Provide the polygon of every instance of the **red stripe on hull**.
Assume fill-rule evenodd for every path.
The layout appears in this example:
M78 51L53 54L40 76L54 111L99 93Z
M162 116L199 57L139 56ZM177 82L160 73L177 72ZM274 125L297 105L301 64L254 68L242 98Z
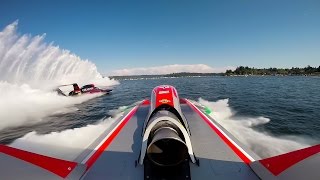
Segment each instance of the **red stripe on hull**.
M139 105L150 105L150 101L149 100L145 100Z
M291 152L281 155L265 159L258 161L273 174L276 176L278 175L285 170L297 163L315 154L320 152L320 144L311 147L295 151Z
M222 133L211 121L211 120L206 117L203 113L202 114L198 108L197 108L192 104L188 101L186 101L189 106L198 113L198 114L209 126L227 145L231 148L240 159L247 164L251 163L252 161L239 149L224 135Z
M59 159L46 156L26 151L7 146L3 145L0 145L0 152L14 157L32 164L38 166L55 174L63 178L67 177L72 170L76 167L77 163L69 161Z
M98 149L88 160L86 163L87 167L87 171L91 167L100 156L103 152L112 142L115 138L120 132L123 128L136 112L138 107L135 107L126 117L121 123L113 132L109 137L109 138L105 140L105 141ZM144 100L141 104L148 104L148 100Z

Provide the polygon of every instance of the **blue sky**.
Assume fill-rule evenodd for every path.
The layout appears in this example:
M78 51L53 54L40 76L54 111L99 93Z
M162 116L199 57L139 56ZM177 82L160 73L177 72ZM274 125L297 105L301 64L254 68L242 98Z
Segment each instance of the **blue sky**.
M217 0L200 1L182 0L159 0L137 1L131 0L125 1L121 0L109 1L36 1L32 0L26 1L2 0L0 4L0 29L19 19L19 32L35 35L46 33L46 41L51 42L78 55L82 58L92 60L101 72L109 72L116 69L159 66L174 64L206 64L212 67L220 67L245 65L259 67L287 67L298 66L302 67L307 65L320 66L320 0L314 0Z

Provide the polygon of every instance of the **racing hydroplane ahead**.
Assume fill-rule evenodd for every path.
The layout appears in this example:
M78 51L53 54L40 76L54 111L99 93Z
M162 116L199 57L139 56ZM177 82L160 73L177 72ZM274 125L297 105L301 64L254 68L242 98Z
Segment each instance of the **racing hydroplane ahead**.
M62 85L56 88L55 90L59 95L68 96L73 96L85 94L102 93L108 94L113 90L111 89L102 89L97 87L93 84L89 84L84 86L83 85L80 89L77 83L73 83L73 84ZM72 86L73 88L73 90L68 93L64 93L63 90L61 90L62 87L66 87L67 86Z
M68 161L29 152L0 144L0 174L3 179L100 179L128 180L171 179L197 180L216 179L273 179L296 180L301 179L320 180L320 145L314 146L273 157L262 159L243 145L216 121L206 114L205 108L199 104L187 99L180 98L175 88L171 86L163 85L153 89L150 100L144 100L138 105L129 110L104 132L75 159Z

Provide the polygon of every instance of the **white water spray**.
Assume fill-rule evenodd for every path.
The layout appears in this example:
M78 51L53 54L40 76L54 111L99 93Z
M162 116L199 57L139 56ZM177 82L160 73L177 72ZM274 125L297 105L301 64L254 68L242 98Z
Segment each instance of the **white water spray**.
M139 101L129 106L121 106L117 109L109 110L108 114L113 117L105 118L94 124L90 124L86 126L79 128L69 129L58 132L52 132L48 134L38 134L35 130L29 133L11 143L10 146L32 152L52 157L73 161L91 144L105 131L109 129L114 123L118 123L117 119L118 120L124 113L126 111L141 103L143 101Z
M17 148L22 149L40 154L58 158L72 161L78 157L89 145L95 141L97 137L98 137L114 123L116 123L118 118L123 114L122 107L117 110L113 111L118 113L113 117L107 118L95 124L91 124L84 127L72 129L68 129L60 132L52 132L48 134L39 134L35 131L31 132L20 138L14 141L10 146Z
M201 98L200 98L198 102L212 110L209 115L213 118L239 140L253 151L262 158L265 158L277 155L304 148L309 146L314 143L311 139L304 138L295 136L277 137L270 134L266 132L261 132L252 128L255 126L262 125L270 122L270 119L263 117L235 117L235 112L230 108L228 103L228 99L220 100L216 102L210 102Z
M115 84L118 82L103 77L97 70L96 66L91 62L87 60L83 60L79 57L67 50L60 49L59 47L44 42L44 35L40 36L20 35L16 32L18 23L17 21L4 28L4 29L0 34L0 81L6 81L10 83L22 84L28 84L32 87L39 88L50 86L73 83L76 82L83 86L86 83L97 83L103 85L110 85Z
M80 86L89 83L94 83L99 86L111 86L119 83L108 78L103 78L93 63L87 60L83 60L77 56L52 44L48 44L44 42L44 36L18 35L17 30L18 21L16 21L3 29L0 33L0 130L4 128L22 125L28 123L35 123L43 120L44 117L58 112L65 112L63 109L72 107L72 105L81 103L98 95L90 95L76 98L59 96L50 90L54 87L63 84L78 83Z
M85 95L77 97L70 97L60 96L53 92L47 92L42 90L29 88L31 87L27 85L19 85L11 84L3 81L0 85L0 99L1 97L0 106L0 130L9 127L19 126L19 125L36 123L42 121L44 117L53 114L59 114L59 112L62 114L75 108L73 105L78 104L101 95L102 94L93 94Z

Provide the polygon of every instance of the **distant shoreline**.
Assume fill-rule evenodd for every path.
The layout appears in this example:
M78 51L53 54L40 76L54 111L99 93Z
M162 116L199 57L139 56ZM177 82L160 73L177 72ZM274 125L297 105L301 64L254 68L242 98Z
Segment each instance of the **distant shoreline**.
M223 76L226 74L224 73L188 73L184 72L182 73L174 73L170 74L156 75L136 75L118 76L109 76L109 78L117 80L127 80L144 79L151 79L168 78L172 78L189 77L197 77L214 76Z
M142 79L148 79L169 78L190 77L200 77L221 76L245 76L243 77L252 76L320 76L320 66L318 67L314 67L308 66L303 68L293 67L291 69L287 68L265 68L261 69L252 67L253 68L251 68L247 66L240 66L233 70L228 70L227 69L225 73L196 73L184 72L167 74L159 75L137 75L115 76L109 76L109 78L117 80L124 80L129 79L127 80Z
M299 75L295 74L286 75L280 74L275 74L267 75L269 74L263 75L248 74L242 75L235 74L217 73L196 73L196 75L193 74L195 73L172 73L174 74L156 75L141 75L121 76L109 76L109 78L117 80L134 80L153 79L164 79L169 78L167 79L174 78L181 78L188 77L192 78L205 77L212 77L216 76L225 77L266 77L275 76L282 77L286 77L291 76L289 77L298 76L320 76L320 74L308 74L310 75L304 74Z
M233 70L226 70L225 75L228 76L241 76L239 75L246 76L252 75L263 76L267 75L278 76L320 76L320 66L318 67L314 67L308 66L303 68L293 67L291 69L287 68L257 68L245 66L240 66Z

